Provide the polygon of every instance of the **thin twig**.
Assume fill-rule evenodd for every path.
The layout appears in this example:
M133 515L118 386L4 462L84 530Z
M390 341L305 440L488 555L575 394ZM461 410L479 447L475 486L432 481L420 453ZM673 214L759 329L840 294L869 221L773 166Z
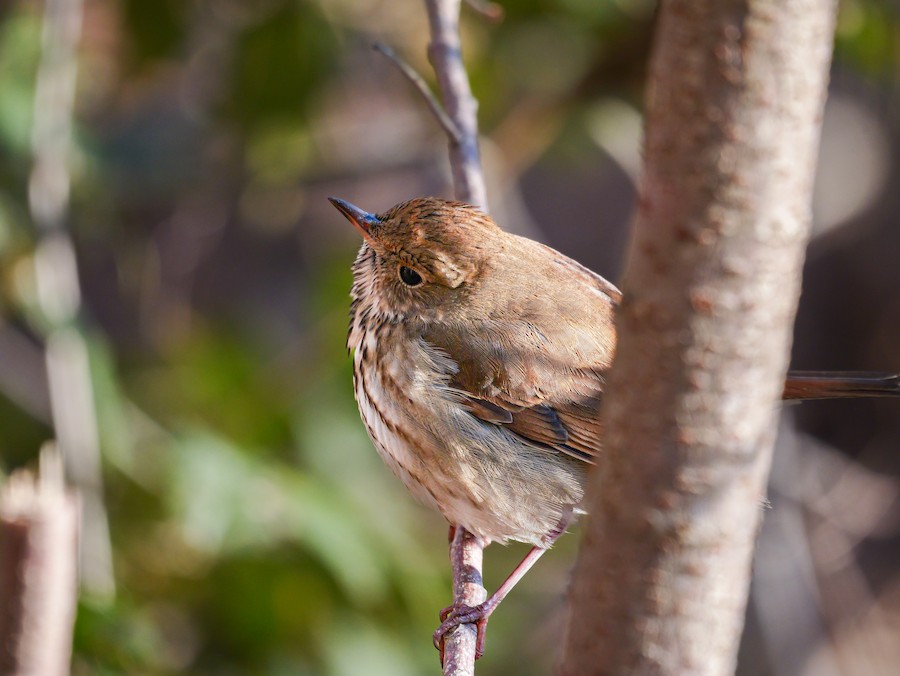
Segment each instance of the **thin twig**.
M380 42L375 42L372 47L390 60L415 87L422 96L446 133L455 144L459 144L461 137L460 131L451 119L424 80L407 62L397 55L395 51L388 46Z
M485 183L480 160L478 141L477 102L472 95L468 78L462 59L459 31L459 19L461 0L425 0L429 18L431 37L428 53L436 74L444 107L460 133L459 141L448 144L456 197L486 210L488 206Z

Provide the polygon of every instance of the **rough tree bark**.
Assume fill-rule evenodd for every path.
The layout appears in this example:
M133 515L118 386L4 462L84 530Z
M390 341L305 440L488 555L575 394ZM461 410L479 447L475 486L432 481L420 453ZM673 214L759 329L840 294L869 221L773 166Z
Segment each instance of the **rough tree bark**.
M836 2L830 0L671 0L662 2L647 97L645 165L624 282L624 300L618 319L620 343L605 402L607 443L603 465L592 477L587 507L590 513L571 592L571 610L561 671L566 674L617 673L733 673L746 602L753 545L762 512L779 398L787 363L804 250L809 230L811 189L830 58Z

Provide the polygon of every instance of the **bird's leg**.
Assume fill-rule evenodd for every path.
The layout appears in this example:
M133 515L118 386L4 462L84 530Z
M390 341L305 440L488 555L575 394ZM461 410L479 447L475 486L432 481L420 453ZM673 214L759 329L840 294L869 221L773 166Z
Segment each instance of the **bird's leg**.
M537 561L552 545L565 530L571 518L567 516L546 538L544 544L533 547L495 592L483 603L476 606L470 606L463 604L454 604L444 609L440 614L441 624L433 634L433 643L443 656L443 642L446 634L459 625L474 623L477 627L476 660L483 656L487 622L491 614L501 602Z
M477 626L476 660L483 655L486 626L490 615L499 604L517 583L527 572L546 550L546 548L535 546L531 550L495 592L483 603L476 606L460 605L453 605L446 608L441 612L442 623L434 633L433 638L436 649L442 650L444 638L447 633L459 625L473 623Z

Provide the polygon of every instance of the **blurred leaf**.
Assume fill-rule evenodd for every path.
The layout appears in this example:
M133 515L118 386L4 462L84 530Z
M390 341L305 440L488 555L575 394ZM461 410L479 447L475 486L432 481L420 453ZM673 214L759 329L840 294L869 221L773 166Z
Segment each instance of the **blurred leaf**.
M192 3L184 3L177 0L157 0L150 2L143 0L122 0L124 14L130 40L130 48L133 66L139 68L149 62L165 57L174 58L185 34L185 15Z
M261 452L274 452L290 443L288 412L279 392L259 368L264 358L249 345L222 328L198 326L187 342L177 346L167 366L158 365L144 369L132 387L135 399L161 420L169 424L182 422L204 423Z
M407 652L391 635L372 624L364 624L347 617L334 624L336 628L327 646L328 673L338 676L351 676L355 674L365 674L369 676L403 676L421 673L420 667L411 661Z
M516 27L497 48L497 64L501 71L501 79L513 82L531 95L554 97L569 91L585 73L590 63L591 51L597 47L582 27L569 17L559 16L554 18L543 17L532 22L523 23Z
M334 63L336 42L331 26L324 20L314 3L302 2L282 2L280 7L262 22L246 31L240 41L234 89L240 94L232 98L230 103L237 119L247 126L272 118L294 118L308 108L320 86L326 82Z
M288 183L294 185L313 159L313 146L308 127L293 121L276 121L266 124L260 124L257 130L249 135L247 165L256 180L270 184Z
M882 3L868 0L850 0L841 3L836 32L835 51L838 58L842 57L854 63L864 72L871 76L888 77L895 75L898 24L900 17L892 16L889 8Z
M172 664L161 629L152 613L137 608L128 599L120 599L115 606L100 608L85 604L79 606L74 638L75 659L72 670L76 674L117 674L141 672L149 669L155 672L165 672L184 665ZM94 655L101 658L95 661L88 655Z
M0 422L3 428L3 433L0 437L0 472L7 474L12 470L36 460L38 450L44 442L52 438L52 431L45 425L37 421L4 396L0 396Z
M0 108L0 143L22 160L30 155L31 116L34 96L34 83L40 52L40 14L24 9L17 11L13 10L0 25Z
M223 439L200 433L191 433L180 439L173 450L174 455L172 499L173 509L188 542L211 554L239 550L271 547L277 543L294 540L319 557L352 598L373 599L385 594L385 578L367 536L353 510L315 482L287 468L279 468L277 463L257 461L252 455L241 452Z

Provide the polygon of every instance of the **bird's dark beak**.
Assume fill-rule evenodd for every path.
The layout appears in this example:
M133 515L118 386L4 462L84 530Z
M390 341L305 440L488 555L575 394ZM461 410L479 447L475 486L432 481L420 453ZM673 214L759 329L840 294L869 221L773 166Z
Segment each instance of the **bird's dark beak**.
M373 243L373 239L372 228L381 223L376 216L365 211L346 201L332 197L328 197L329 201L351 222L369 243Z

